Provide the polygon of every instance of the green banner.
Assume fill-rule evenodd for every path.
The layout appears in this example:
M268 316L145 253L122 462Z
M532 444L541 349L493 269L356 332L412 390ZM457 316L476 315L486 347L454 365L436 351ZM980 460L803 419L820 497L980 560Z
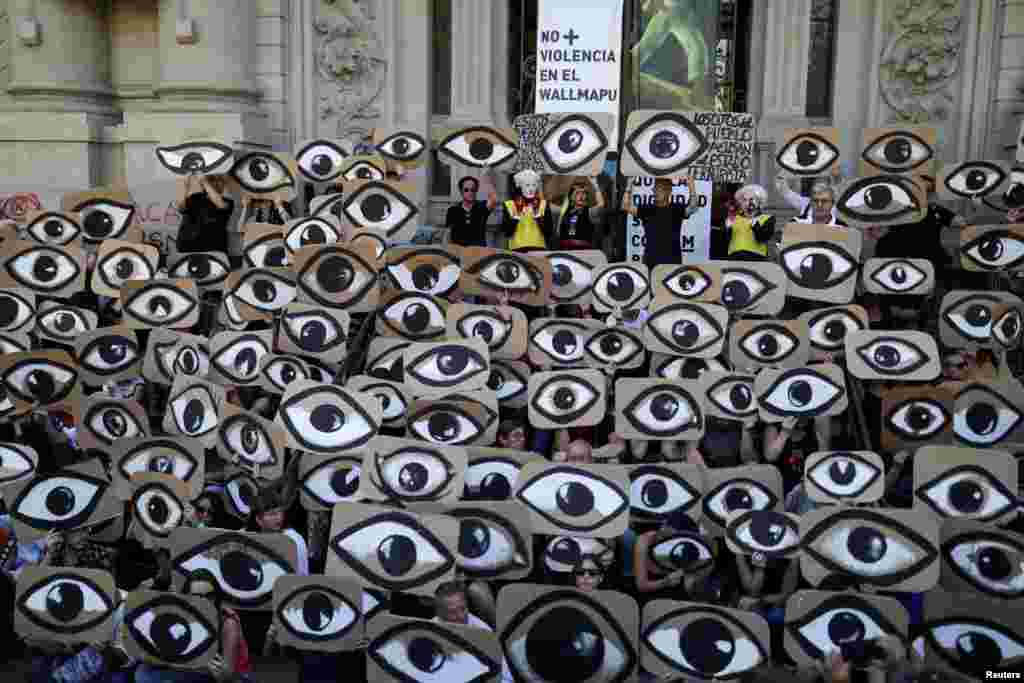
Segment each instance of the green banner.
M633 81L639 109L652 109L715 110L715 66L720 4L718 0L643 0L638 2L640 13L640 38L632 50Z

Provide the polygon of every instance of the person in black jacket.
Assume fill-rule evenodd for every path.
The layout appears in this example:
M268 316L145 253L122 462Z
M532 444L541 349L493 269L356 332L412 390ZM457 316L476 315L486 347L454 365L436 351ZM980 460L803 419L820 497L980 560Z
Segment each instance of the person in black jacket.
M445 226L449 231L449 242L461 246L487 246L486 224L498 201L493 172L489 171L484 174L488 187L487 201L476 199L480 184L477 178L470 176L463 177L458 184L461 196L461 201L449 207L446 214Z
M228 225L234 210L234 201L224 196L226 184L223 176L188 176L183 179L176 205L182 217L177 240L177 253L188 253L212 251L228 253Z

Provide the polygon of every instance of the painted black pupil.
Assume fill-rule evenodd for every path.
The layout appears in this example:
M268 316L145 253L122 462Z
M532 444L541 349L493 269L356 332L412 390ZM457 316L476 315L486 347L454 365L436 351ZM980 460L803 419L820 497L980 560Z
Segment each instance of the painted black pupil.
M252 178L257 181L262 181L268 179L270 172L270 167L268 162L263 159L255 159L249 162L249 172Z
M392 153L397 156L405 156L409 153L411 146L409 141L404 138L398 138L392 142Z
M886 160L895 164L904 164L911 158L912 148L909 141L902 139L896 139L889 142L884 146L883 154Z
M359 484L359 477L354 468L344 467L333 471L330 480L331 489L340 497L349 497L357 491Z
M201 154L197 152L189 152L184 157L182 163L182 167L184 170L195 171L202 171L205 167L205 161Z
M985 186L987 179L987 174L980 170L972 170L967 175L965 181L965 187L969 190L976 191L981 189Z
M502 283L509 284L513 283L520 277L520 266L516 263L509 261L503 261L497 265L495 272L497 277Z
M415 564L417 555L416 546L409 538L399 535L390 535L381 541L377 550L377 554L380 564L386 573L391 576L398 576L406 574Z
M84 608L84 596L80 587L70 582L62 582L48 591L46 597L46 612L59 621L65 623L70 622L81 614Z
M122 259L117 262L115 268L115 272L118 277L122 279L127 279L134 273L134 267L132 261L126 258L127 259Z
M313 592L304 599L302 612L305 625L312 630L319 632L323 630L331 623L334 611L331 601L325 594L318 592Z
M997 237L985 238L978 246L980 256L985 260L992 261L998 260L1002 255L1004 251L1003 244L1003 240Z
M809 141L802 141L797 146L795 152L798 164L805 167L813 165L818 161L819 153L818 145Z
M105 212L101 211L93 211L84 219L84 226L91 237L106 237L113 231L114 223L112 217Z
M902 267L898 266L892 269L891 278L894 283L901 284L905 283L907 281L908 277L906 270Z
M201 400L194 398L189 400L183 412L183 419L186 432L191 433L196 432L203 424L205 413L205 409Z
M976 560L980 573L986 578L990 580L1003 580L1009 577L1013 570L1010 560L1002 550L990 547L982 549L978 554Z
M190 275L198 279L204 279L210 275L210 266L209 259L205 256L193 256L188 259L187 269Z
M985 305L979 304L972 304L967 310L964 317L969 324L973 326L986 326L991 320L991 311Z
M469 355L464 348L456 348L438 354L437 365L442 374L449 377L456 376L464 371L467 367L470 360Z
M171 309L171 303L168 297L161 295L156 295L148 303L147 309L150 314L155 317L164 317L168 315Z
M678 399L672 396L662 395L655 398L651 403L651 412L655 419L662 422L668 421L675 417L680 409L680 403Z
M832 481L839 485L848 485L853 481L856 473L854 465L851 461L843 459L832 463L829 468L829 476Z
M742 281L734 280L727 283L723 286L722 297L723 304L728 308L740 308L746 306L749 302L751 298L751 291Z
M252 375L258 369L259 358L256 350L252 348L245 348L239 352L235 359L234 366L236 371L239 375L244 377Z
M628 275L623 273L612 274L608 281L607 291L609 296L614 300L620 302L629 301L633 296L635 289L632 278Z
M971 674L983 679L985 671L997 669L1003 661L1002 649L996 641L987 635L979 632L969 632L957 637L956 642L956 660L959 668L967 670Z
M566 330L559 330L552 338L552 346L559 355L567 356L575 352L577 339L573 332Z
M382 221L390 215L391 211L391 202L387 197L381 194L374 194L369 196L361 202L360 206L364 216L370 221L375 223Z
M407 307L403 315L403 324L409 331L415 333L421 332L428 327L430 316L428 310L423 304L416 303Z
M459 433L458 424L456 418L448 413L440 412L430 416L428 423L428 430L431 436L437 440L446 442L455 439Z
M918 406L909 410L907 416L907 422L912 429L916 431L920 431L925 429L931 424L933 419L930 411L924 407Z
M275 267L283 267L286 263L287 257L287 253L283 245L278 244L268 249L265 257L265 261L268 266Z
M864 197L866 206L871 209L880 210L885 208L892 202L892 192L889 187L882 185L877 185L868 189L865 193Z
M659 508L664 505L668 500L668 489L664 481L657 479L652 479L645 483L641 490L641 498L644 504L650 508Z
M744 488L735 487L729 490L724 499L724 505L726 510L731 512L737 510L748 510L753 509L753 499L749 492Z
M885 368L893 368L899 365L901 358L899 350L892 346L882 345L877 348L873 355L875 364Z
M792 404L797 407L802 407L808 404L812 398L812 389L809 382L801 380L793 383L788 390L788 397Z
M127 344L115 342L106 342L99 345L97 349L102 360L107 363L112 364L117 364L123 362L127 356L128 350Z
M758 342L758 351L763 357L770 358L774 357L779 352L779 344L775 336L771 334L766 334L761 336Z
M556 408L563 411L568 411L575 407L576 399L574 392L570 389L566 387L559 387L554 393L552 400L553 403Z
M333 405L323 404L318 406L311 412L310 421L314 428L323 433L332 433L337 431L343 427L345 423L345 416L339 408Z
M171 659L183 655L188 649L192 640L190 627L187 620L170 611L158 614L153 621L149 633L158 651L164 658Z
M64 231L63 225L60 221L53 219L45 221L43 228L46 235L52 238L58 238L62 236Z
M470 143L469 150L469 154L473 159L481 161L489 159L492 155L494 151L494 145L490 140L483 138L477 138Z
M699 550L696 544L688 542L680 542L673 547L670 553L670 557L673 565L677 567L685 567L695 562L699 559Z
M680 147L680 142L678 136L670 131L660 131L651 138L649 145L649 151L652 156L659 159L667 159L673 157L678 151Z
M337 256L330 256L322 261L316 272L317 284L327 293L338 293L347 289L354 280L355 273L349 262L344 258Z
M416 288L421 291L432 292L439 282L439 271L434 265L428 264L424 264L415 268L412 274L412 279Z
M170 516L170 511L166 501L159 497L153 497L147 505L147 512L153 524L159 526L165 524L168 520Z
M167 474L171 473L173 470L173 460L165 456L159 456L154 458L150 461L148 469L152 472Z
M324 176L329 174L333 168L333 163L329 155L325 154L318 154L312 159L311 167L316 175Z
M418 637L411 640L408 645L408 658L415 668L426 673L433 673L439 671L443 666L447 658L440 646L428 638Z
M490 322L484 321L478 321L473 327L471 336L482 338L485 342L490 343L493 338L494 330Z
M850 533L847 543L848 550L855 559L866 564L873 564L879 561L887 554L887 542L884 536L875 528L861 526L856 528Z
M487 387L494 391L499 391L504 385L504 379L501 373L497 371L492 371L488 378Z
M556 265L553 270L553 284L557 286L564 286L568 284L572 281L572 273L570 268L564 265Z
M127 421L123 415L117 410L109 410L103 413L102 420L105 429L112 437L117 438L123 437L127 431Z
M997 426L998 422L998 412L995 407L987 403L981 402L977 402L970 406L966 413L966 421L968 426L975 434L982 435L987 435L993 432Z
M622 339L616 335L606 335L600 339L600 349L605 355L612 356L618 355L623 349L624 343Z
M417 492L423 490L429 481L429 472L421 463L410 463L402 467L398 475L399 486L406 492Z
M259 302L266 303L272 303L276 297L276 288L273 282L264 279L254 281L252 288L254 295Z
M741 410L746 408L750 405L752 398L750 387L744 384L740 384L733 387L730 391L730 400L732 405L737 409Z
M862 641L866 632L865 626L859 617L855 614L851 612L841 611L836 614L829 620L828 629L829 638L834 644L839 645L856 643Z
M567 515L577 517L589 513L594 507L594 496L590 489L584 485L577 482L568 482L560 486L556 493L556 502L560 510Z
M14 299L10 297L4 297L0 299L0 327L6 327L12 325L17 318L20 307L18 302Z
M483 478L480 487L480 498L491 500L503 500L508 498L511 493L511 486L509 481L504 475L497 473L490 473Z
M46 254L42 254L37 257L33 267L33 275L36 280L45 283L52 281L57 276L58 268L56 261L52 256Z
M249 454L254 453L260 444L260 430L252 424L247 424L242 427L241 434L241 444L244 450Z
M304 324L300 331L300 345L304 350L311 351L316 351L323 348L328 334L326 325L320 321L311 321Z
M690 321L683 320L673 324L672 329L672 336L675 342L681 347L688 348L696 344L700 336L700 331L697 325Z
M837 321L828 322L824 328L824 334L827 339L834 342L838 341L844 338L847 331L847 327L843 321L835 320Z
M483 556L490 546L490 534L485 524L473 519L464 519L460 523L459 554L469 558L477 558Z
M75 325L75 318L72 314L66 313L60 313L55 316L54 328L61 332L68 332L74 329Z
M317 225L311 225L304 229L300 239L302 245L319 244L326 243L327 237L323 228Z
M821 254L813 254L804 258L800 264L800 278L807 283L815 283L819 284L827 282L832 275L833 271L831 259L827 255Z
M73 491L69 488L65 486L59 486L52 489L45 499L45 504L48 511L55 516L66 516L75 508L75 496Z
M587 614L571 606L560 606L552 609L536 620L526 636L525 650L527 663L540 680L563 683L569 680L588 681L599 672L606 658L605 640L598 628Z
M582 133L576 129L571 129L562 133L559 138L558 143L559 150L564 153L572 153L579 149L583 139Z
M973 481L958 481L951 486L949 492L949 500L952 506L960 512L964 514L972 514L978 512L981 508L985 500L985 492L981 485Z
M688 662L699 672L709 677L722 671L728 667L736 653L736 645L733 637L727 627L716 619L704 618L693 621L679 632L679 647L681 652L685 653Z
M35 397L38 402L47 402L56 393L56 385L51 375L41 370L33 370L26 376L26 387L31 395Z
M225 553L220 562L221 575L226 584L235 590L249 592L259 589L263 582L263 569L259 562L251 556L235 550Z

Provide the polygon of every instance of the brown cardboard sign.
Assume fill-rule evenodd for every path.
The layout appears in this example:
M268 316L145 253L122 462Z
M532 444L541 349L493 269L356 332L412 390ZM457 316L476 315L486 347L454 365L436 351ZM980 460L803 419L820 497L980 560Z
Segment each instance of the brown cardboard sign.
M433 147L441 163L458 168L468 167L474 169L487 167L497 170L509 169L518 156L519 135L514 128L496 127L492 122L481 122L477 125L434 131L432 135Z
M32 478L35 474L38 464L38 454L32 447L18 443L0 442L0 489Z
M831 362L787 370L764 369L756 377L755 388L761 420L767 422L780 422L790 417L803 418L838 415L845 411L848 404L848 395L843 369Z
M865 330L851 332L845 336L845 356L850 374L859 379L870 380L911 382L916 381L933 381L942 374L941 359L937 343L930 333L914 331L889 331Z
M441 445L464 446L493 444L497 434L499 413L498 404L494 392L487 390L426 396L416 399L410 404L407 415L407 436Z
M651 273L651 280L655 300L664 300L673 298L685 301L712 303L718 303L721 299L723 281L721 269L714 263L702 263L700 264L664 264L656 266Z
M499 502L483 501L455 503L444 509L444 514L455 518L459 523L459 540L456 551L456 574L471 580L523 580L530 574L533 565L532 548L532 525L529 511L520 502L510 501Z
M803 542L803 552L800 559L802 574L812 586L817 586L830 574L853 576L858 583L871 585L886 591L925 592L938 585L940 566L938 552L939 523L920 509L861 508L842 506L830 506L806 512L801 518L800 531Z
M936 387L928 386L899 386L883 389L881 394L882 402L881 420L882 424L881 445L884 450L916 449L926 444L951 443L953 439L952 431L955 394L954 385L947 383Z
M275 582L273 601L274 623L277 635L277 642L282 646L299 648L303 651L335 653L357 649L363 633L362 606L362 590L358 582L330 576L282 576Z
M808 324L802 320L769 321L749 320L738 320L731 326L729 356L732 366L738 370L753 371L766 367L789 369L806 365L810 356L809 340L810 332Z
M683 676L697 679L738 680L746 673L759 667L771 659L771 640L768 622L758 613L703 604L668 600L654 600L644 605L642 626L639 634L641 663L644 670L665 679ZM731 657L723 656L725 650L709 652L701 636L707 633L716 633L716 646L731 648Z
M336 184L346 186L350 183L362 181L382 181L386 179L388 174L388 165L383 157L376 155L363 154L350 157L341 164L341 176ZM344 197L340 193L336 204L334 200L335 195L331 194L329 202L336 205L330 209L330 213L337 215L341 214L340 200ZM324 205L320 205L315 212L318 215L325 215Z
M511 499L517 483L521 469L526 464L533 461L543 461L544 457L532 452L492 447L467 446L467 465L464 475L464 490L461 497L465 501L501 501Z
M530 377L528 387L528 420L533 427L541 429L562 429L575 426L591 426L600 423L606 414L607 381L603 373L598 370L555 370L533 373Z
M288 447L323 455L332 455L342 451L361 448L378 433L381 422L381 404L369 395L331 384L324 384L307 380L296 380L290 384L282 397L275 422L288 432Z
M158 667L186 670L203 671L218 651L221 622L216 605L206 598L159 591L136 590L126 595L124 619L122 627L124 648L130 658ZM188 624L190 639L183 648L175 626Z
M634 369L641 366L646 357L645 350L645 344L641 330L632 330L623 326L606 327L595 331L587 341L584 347L586 364L593 367L617 369Z
M339 503L334 506L325 574L359 581L363 586L389 590L396 590L422 595L432 595L437 586L454 578L455 552L459 536L458 522L453 518L443 515L421 515L365 503Z
M296 161L292 158L266 151L252 151L246 152L239 150L235 155L234 163L229 172L229 176L236 193L244 198L289 202L295 197L298 169Z
M975 271L1015 271L1024 269L1024 224L1016 224L1002 225L972 225L963 227L960 232L960 245L959 249L961 266L966 270Z
M813 502L832 504L873 503L883 498L885 486L885 465L880 455L867 451L824 451L811 454L807 459L804 469L804 491Z
M371 244L334 244L336 245L302 247L294 253L294 261L299 301L324 307L343 309L352 313L369 311L377 308L380 292L378 281L378 271L382 264Z
M852 301L855 293L863 236L860 231L834 226L797 223L790 223L785 226L779 256L779 262L788 279L787 296L835 304L846 304Z
M274 313L283 309L295 299L297 290L295 273L289 268L249 268L251 269L233 271L228 277L225 287L225 296L232 296L236 301L242 318L251 321L261 321L269 319Z
M111 471L112 485L118 498L122 500L130 500L132 492L131 480L134 475L150 472L171 475L189 486L188 499L195 499L202 493L205 479L205 451L195 440L185 437L156 436L116 440L110 446L112 464Z
M287 434L280 426L255 414L241 409L230 403L225 403L222 409L221 421L218 427L216 447L218 455L224 460L261 478L272 480L280 478L283 473Z
M134 329L164 327L175 329L185 329L193 326L199 321L199 296L197 288L193 280L152 279L147 281L126 281L122 287L120 299L122 303L123 317L123 325Z
M64 304L59 302L44 301L39 304L36 317L36 332L39 336L66 346L73 346L76 339L80 336L91 332L97 328L98 322L98 315L93 311Z
M273 394L283 394L292 382L310 379L307 365L300 357L282 354L268 353L260 359L260 373L256 384L263 390Z
M528 345L529 360L533 364L541 367L578 366L586 365L587 361L585 353L588 342L603 327L599 321L585 319L537 318L530 322Z
M898 600L892 597L864 593L799 590L791 595L786 602L784 646L787 654L801 667L812 667L828 657L830 651L840 651L851 644L889 636L905 642L908 634L909 618L906 610Z
M725 307L713 304L682 302L672 298L653 301L644 330L645 342L648 350L688 357L710 358L721 354L725 344L729 313Z
M879 258L870 258L865 263L862 270L861 282L866 292L875 294L916 295L930 294L933 290L935 285L934 263L927 259Z
M217 313L217 324L222 326L226 329L236 331L244 331L250 322L242 317L241 309L247 308L251 311L255 310L247 306L231 295L223 295ZM270 316L264 316L264 322L272 317Z
M527 254L484 247L463 248L462 269L459 286L465 294L470 296L501 297L506 294L510 301L529 306L547 306L553 286L553 267L550 261L541 254Z
M467 457L465 449L452 446L439 447L417 440L388 437L376 437L368 444L361 471L359 497L382 502L397 502L401 504L434 502L451 503L456 501L462 493Z
M188 502L189 486L172 475L150 472L133 474L130 482L133 488L130 509L135 526L135 533L145 547L165 547L173 530L182 524L185 518L185 507Z
M81 215L57 211L37 210L28 212L25 216L25 225L23 233L26 238L41 244L48 244L57 246L80 245L82 236Z
M30 350L32 345L28 331L22 332L0 333L0 354L8 354L26 351Z
M79 368L70 355L63 351L31 351L0 355L0 383L6 391L6 396L18 412L47 407L56 409L62 407L70 411L81 398L82 392Z
M350 235L348 244L351 247L359 249L366 249L378 260L382 259L387 249L387 243L379 234L363 230L355 230Z
M1006 601L1016 601L1024 598L1024 579L1020 567L1024 559L1024 535L999 528L995 525L977 520L948 518L943 521L941 529L941 586L952 593L977 594Z
M789 178L808 178L832 176L839 167L840 148L840 130L834 127L785 128L776 142L776 165L779 175Z
M486 629L441 621L401 617L390 614L382 614L367 625L367 680L377 683L404 683L411 680L410 673L419 669L410 669L409 654L415 648L421 646L438 655L442 663L432 674L445 681L471 681L475 683L498 683L502 674L502 648L496 634Z
M993 323L998 319L997 310L1004 306L1015 308L1024 308L1024 301L1009 292L993 290L952 290L944 296L940 305L939 328L940 340L944 347L963 349L991 348L997 346L992 336Z
M300 500L304 508L311 511L330 511L337 502L357 502L361 500L359 492L361 482L364 451L354 451L336 456L315 456L311 454L303 454L299 467Z
M227 254L220 252L193 252L168 256L167 273L170 278L179 279L192 279L201 292L222 290L228 275L232 270L231 264Z
M1011 163L1000 160L970 160L943 164L936 182L936 192L940 200L979 200L990 195L998 195L1008 188L1011 177Z
M971 447L987 448L1006 442L1019 442L1024 438L1024 387L1017 379L1006 378L998 380L956 383L949 383L955 394L952 421L954 439L961 444Z
M207 140L190 140L182 143L160 145L155 148L155 153L162 166L176 175L189 177L204 176L225 170L232 167L234 151L231 147L223 142Z
M897 126L880 128L865 128L862 132L863 145L858 164L858 172L863 175L890 174L907 174L934 177L937 152L937 141L938 133L935 128L922 126Z
M1004 304L1000 304L992 308L994 319L991 330L991 335L998 348L1005 351L1009 351L1018 347L1024 334L1024 309Z
M120 500L114 495L100 462L96 460L89 460L73 466L42 475L37 474L33 479L20 481L4 489L4 499L12 521L13 530L20 543L27 543L44 536L51 531L69 531L93 525L124 514Z
M170 541L172 574L177 592L181 592L190 575L199 570L205 570L213 574L222 592L224 605L238 609L270 610L274 584L279 577L295 573L297 547L290 537L282 533L258 533L232 532L221 529L204 529L179 527L172 532Z
M914 474L914 508L935 515L941 524L945 518L968 519L996 524L1006 521L1017 513L1017 497L1015 488L1011 490L1017 480L1018 463L1012 455L1006 452L989 449L962 448L951 446L927 446L918 450L913 460Z
M30 566L25 567L17 577L13 616L14 630L20 637L52 643L64 643L72 645L78 643L109 642L113 634L113 619L117 604L117 589L113 577L109 572L92 569L81 569L73 567Z
M601 250L575 250L571 251L555 251L541 252L540 254L549 261L552 269L552 286L551 297L558 304L564 305L573 304L587 307L592 302L591 293L595 273L607 264L607 256Z
M534 533L538 534L583 536L597 538L611 538L621 536L628 524L630 501L630 488L627 471L618 465L571 465L537 461L526 463L521 469L516 485L515 498L526 506L531 512Z
M449 339L482 340L490 351L490 358L518 359L527 353L527 339L529 327L525 314L522 310L510 307L504 311L510 315L508 319L491 306L458 303L449 306L447 318L447 335Z
M99 393L83 398L74 407L73 413L77 429L76 436L79 446L83 449L95 449L106 451L122 440L144 438L150 435L149 419L141 405L134 400L118 399Z
M349 378L345 386L350 389L376 397L380 403L383 427L404 427L406 423L406 418L409 405L412 399L407 396L404 384L367 375L358 375Z
M430 343L414 343L405 348L403 356L404 384L411 396L421 396L429 393L471 391L485 387L490 375L490 355L486 342L480 338L467 340Z
M429 154L429 141L415 131L398 127L378 127L373 129L372 137L375 151L393 165L403 168L416 168L422 166L426 161Z
M461 263L462 255L461 248L456 244L444 246L431 246L397 247L386 251L385 281L389 288L441 297L448 297L457 289L462 269Z
M126 239L130 241L139 241L137 237L133 240L127 234L132 232L136 209L134 200L127 189L103 188L66 194L61 197L61 208L62 212L77 213L81 216L82 238L86 243L96 243L108 239Z
M603 169L611 138L616 127L615 117L611 114L594 112L577 113L546 113L524 114L516 117L514 124L518 137L518 169L534 169L541 174L556 175L572 175L594 177Z
M696 519L700 516L701 509L699 505L703 489L703 481L701 469L696 465L677 463L666 463L634 466L629 468L630 492L630 517L635 521L664 523L672 513L681 511Z
M705 425L704 397L700 381L683 381L642 378L621 378L615 382L615 432L627 439L697 441L703 436Z
M925 184L922 180L902 175L884 175L864 176L852 179L842 186L836 199L835 210L851 227L861 228L876 225L897 225L917 223L927 215L928 208Z
M32 241L6 240L0 243L0 288L19 288L33 292L38 296L65 299L85 289L86 272L85 253L79 246L42 245Z
M218 332L210 341L211 349L209 379L219 384L244 386L253 385L259 380L262 357L272 352L273 330L260 330L252 332Z
M723 261L715 264L721 271L721 294L718 302L732 314L753 315L777 315L781 312L786 300L788 279L783 268L778 264L769 262Z
M138 376L143 359L144 353L138 342L134 331L127 327L116 326L96 329L79 336L74 343L75 353L83 382L89 385L98 386Z
M754 396L755 375L734 373L727 371L706 371L701 376L704 407L707 415L722 419L741 422L745 425L753 425L758 418L758 408Z
M285 248L283 231L282 226L269 223L250 222L243 227L243 235L242 256L247 267L262 268L281 268L288 267L291 262L290 252Z
M595 269L593 275L593 285L591 289L592 305L596 312L605 313L644 308L650 303L652 290L649 270L643 263L609 263Z
M221 418L221 413L226 402L225 389L219 385L192 377L179 375L175 379L169 394L166 413L162 422L163 429L168 434L194 438L206 448L214 447Z
M99 246L91 284L92 291L98 295L119 298L124 284L129 281L141 281L150 280L156 275L160 259L160 252L155 246L113 239L105 239Z
M344 198L344 194L340 192L333 192L314 197L309 203L309 215L313 217L321 217L330 215L336 217L340 217L340 203ZM379 176L384 177L383 173Z
M13 333L21 331L29 332L34 326L37 305L35 292L21 288L9 288L0 290L0 333Z
M412 182L381 180L357 179L345 182L345 195L340 204L340 216L344 230L350 234L357 230L371 231L390 241L398 242L411 240L415 233L417 222L414 220L420 211L415 202L418 187Z
M740 512L755 510L769 510L781 513L784 501L782 479L778 469L772 465L748 465L739 467L708 469L704 470L704 494L701 500L703 522L707 527L709 536L723 535L731 517Z
M731 515L725 531L725 541L729 551L737 555L761 555L768 558L794 558L800 551L799 516L794 514L777 512L770 510L750 510L745 512L736 512Z
M307 181L315 184L326 183L336 179L343 171L346 160L352 156L352 146L348 141L341 139L333 139L319 138L303 141L297 147L294 155L299 173Z
M209 369L209 341L206 337L173 331L161 328L151 330L142 367L142 375L146 380L164 385L171 385L177 375L182 375L202 378L207 376Z
M376 320L376 333L386 336L397 336L410 341L424 341L439 340L445 336L447 324L446 319L448 304L445 300L427 295L409 292L393 291L381 297Z

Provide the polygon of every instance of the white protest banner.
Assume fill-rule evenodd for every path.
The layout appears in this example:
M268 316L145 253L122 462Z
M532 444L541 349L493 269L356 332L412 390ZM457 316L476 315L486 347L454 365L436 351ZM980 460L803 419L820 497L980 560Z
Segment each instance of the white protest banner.
M711 200L713 183L707 181L695 181L698 193L697 200L698 211L685 221L680 232L682 263L691 264L706 262L710 259ZM642 262L646 243L644 223L637 217L627 217L627 257L629 261ZM638 176L631 179L632 200L638 206L652 205L654 201L654 177ZM689 194L685 186L680 182L673 185L672 203L687 201Z
M535 113L567 113L606 112L612 114L616 121L609 139L609 148L613 150L618 147L619 128L618 121L621 65L623 0L538 0L538 36Z

